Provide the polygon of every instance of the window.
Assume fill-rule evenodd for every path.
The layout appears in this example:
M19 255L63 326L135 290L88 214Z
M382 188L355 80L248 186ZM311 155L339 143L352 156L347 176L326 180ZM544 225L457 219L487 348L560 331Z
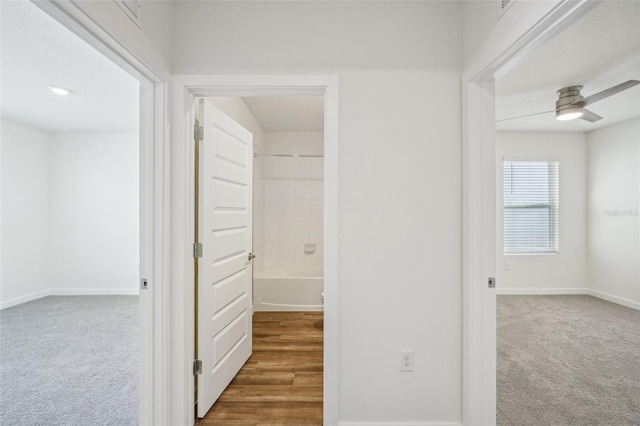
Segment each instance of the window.
M504 161L503 170L504 244L504 254L512 254L559 253L559 163L555 161Z

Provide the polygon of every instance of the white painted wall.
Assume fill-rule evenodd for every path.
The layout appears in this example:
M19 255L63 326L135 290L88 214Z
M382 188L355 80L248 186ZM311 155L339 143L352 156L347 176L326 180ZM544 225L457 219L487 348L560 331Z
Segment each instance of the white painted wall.
M168 73L170 68L172 52L174 45L172 41L172 17L173 1L142 0L142 28L138 27L114 1L83 1L73 2L78 7L111 36L157 73Z
M497 132L497 242L497 288L500 293L550 294L575 292L590 294L640 310L640 212L640 119L635 119L586 133ZM502 255L502 191L501 160L505 157L524 156L558 157L560 161L560 255ZM510 270L504 270L507 263Z
M588 154L588 231L589 287L599 296L640 309L640 123L640 119L635 119L590 132L587 136Z
M199 73L210 70L220 73L238 73L260 70L266 73L290 73L335 72L347 70L418 70L422 69L457 70L460 66L462 28L460 24L461 6L458 2L437 1L419 5L412 1L364 2L334 2L314 1L286 4L254 2L204 2L188 0L174 3L174 39L173 74ZM213 33L226 36L213 40L206 36ZM380 100L371 94L369 98L371 102ZM201 54L206 45L207 54Z
M324 143L324 133L315 131L301 132L280 132L270 131L265 134L265 145L266 153L279 154L296 154L319 155L323 155Z
M27 126L2 120L2 255L0 293L0 307L6 307L49 295L80 294L138 294L139 264L139 146L137 133L103 133L49 134Z
M50 209L49 197L50 189L50 134L15 122L1 120L0 150L1 166L1 215L0 234L1 246L0 309L42 297L49 286L49 270L51 253L49 249Z
M587 285L586 231L587 227L586 200L586 169L587 159L586 137L584 133L554 132L498 132L496 139L496 215L497 223L496 254L497 266L496 287L500 293L518 292L535 293L565 293L573 291L586 292ZM556 255L503 255L503 190L502 163L505 158L557 159L560 163L560 252Z
M463 62L465 66L472 62L472 60L480 51L483 43L498 21L498 6L499 2L494 0L475 0L463 2L463 24L464 32L463 55Z
M274 157L266 156L262 158L264 181L264 269L314 270L323 273L323 251L324 159L320 157ZM323 155L323 132L266 132L265 152L275 154L304 154ZM305 247L308 243L315 246L314 252L305 252Z
M462 406L461 239L461 181L460 82L462 49L461 6L455 2L182 2L174 4L174 72L179 73L331 73L339 75L340 142L339 235L339 408L339 423L460 423ZM416 369L412 374L398 372L399 350L414 348Z
M142 31L146 36L155 50L159 53L166 65L170 65L172 60L173 42L172 20L173 10L173 1L165 0L142 0L143 13L142 16Z
M52 139L53 147L51 154L51 285L59 294L80 292L86 294L138 294L139 260L139 147L138 133L74 133L76 134L55 134Z

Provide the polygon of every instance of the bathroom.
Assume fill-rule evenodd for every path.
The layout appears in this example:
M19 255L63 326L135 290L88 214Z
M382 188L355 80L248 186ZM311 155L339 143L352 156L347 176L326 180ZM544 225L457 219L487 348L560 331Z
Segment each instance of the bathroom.
M213 398L203 390L202 404L198 404L198 416L212 423L222 422L242 411L242 420L252 421L261 420L267 415L264 410L256 411L253 404L259 403L271 410L274 420L297 424L302 421L323 424L324 356L323 268L324 256L324 99L321 95L280 97L209 98L210 102L245 129L217 131L222 142L228 135L245 134L244 144L215 146L215 156L221 159L221 169L229 166L246 170L251 161L251 152L242 147L250 147L251 141L244 130L248 130L253 141L253 177L246 179L252 183L253 198L246 209L244 202L220 204L218 214L236 214L246 210L253 219L246 234L250 251L240 250L244 244L226 247L230 254L220 254L218 264L248 254L251 281L246 282L240 296L229 295L226 284L238 281L224 279L215 286L233 302L220 310L220 316L252 290L252 308L247 306L251 319L246 326L245 314L241 314L213 340L203 335L198 342L227 341L227 336L236 333L235 342L226 346L226 351L233 346L235 352L219 357L220 361L212 371L235 374L224 376L229 386L217 390ZM224 185L243 186L230 181L221 185L211 194L224 202L231 200ZM219 230L217 235L237 234L237 228ZM244 352L243 342L249 342L249 352ZM252 192L246 191L242 197L247 201ZM292 403L299 409L288 410ZM201 385L216 386L208 381ZM277 382L277 386L263 386Z
M297 311L322 309L323 265L323 181L322 132L268 132L265 136L265 149L263 153L256 153L254 165L254 250L258 256L254 265L254 310L286 310Z
M253 97L231 98L225 97L209 98L216 106L252 133L254 142L253 187L253 252L256 256L253 262L253 311L322 311L323 285L323 245L324 101L323 96L289 96L285 97Z

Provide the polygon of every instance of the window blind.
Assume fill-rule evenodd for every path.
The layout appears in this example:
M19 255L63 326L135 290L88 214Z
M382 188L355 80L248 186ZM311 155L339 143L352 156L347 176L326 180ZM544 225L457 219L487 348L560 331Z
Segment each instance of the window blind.
M559 249L559 163L555 161L504 161L503 166L504 224L504 253L557 253Z

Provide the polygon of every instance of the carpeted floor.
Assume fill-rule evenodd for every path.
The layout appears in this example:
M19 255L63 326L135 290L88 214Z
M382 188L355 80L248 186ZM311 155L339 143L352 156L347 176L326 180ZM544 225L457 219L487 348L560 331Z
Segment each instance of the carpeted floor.
M45 425L49 426L98 425L138 425L138 379L139 325L138 296L51 296L0 311L0 425Z
M589 296L571 295L567 296L498 296L497 311L497 421L499 426L527 426L562 425L571 426L594 425L640 425L640 311L628 308Z

